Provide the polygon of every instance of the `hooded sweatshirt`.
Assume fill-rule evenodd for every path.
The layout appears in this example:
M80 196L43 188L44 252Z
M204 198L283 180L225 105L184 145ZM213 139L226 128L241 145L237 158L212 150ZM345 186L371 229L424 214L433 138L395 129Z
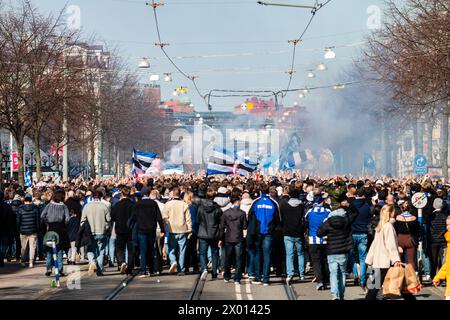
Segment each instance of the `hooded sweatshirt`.
M242 210L235 206L231 206L230 209L226 210L221 217L220 224L220 234L223 235L222 237L226 243L240 243L243 239L243 232L247 227L247 222L246 213Z
M197 216L198 230L198 238L208 240L220 240L220 220L223 213L220 207L217 203L210 199L199 199L198 202Z
M303 237L305 230L305 226L304 217L305 213L304 206L301 200L293 198L288 199L290 200L285 201L281 201L280 206L281 217L281 221L283 236L286 236L298 238Z
M223 212L230 208L232 204L231 203L230 198L227 196L216 196L213 201L219 205Z

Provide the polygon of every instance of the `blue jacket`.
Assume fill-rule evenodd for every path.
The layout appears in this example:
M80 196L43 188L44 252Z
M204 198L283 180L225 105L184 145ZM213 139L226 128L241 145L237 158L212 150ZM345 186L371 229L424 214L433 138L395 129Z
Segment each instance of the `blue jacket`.
M249 211L248 218L248 235L265 235L272 234L275 229L281 222L280 213L279 207L276 201L269 196L265 194L261 194L261 196L254 201Z
M308 221L309 235L309 244L326 244L326 240L322 238L317 236L317 232L320 226L324 220L328 217L331 212L330 210L321 205L317 205L312 208L308 210L305 217Z
M369 227L372 217L371 207L370 206L365 198L358 199L351 201L351 204L355 206L358 211L358 214L352 225L352 234L368 234Z

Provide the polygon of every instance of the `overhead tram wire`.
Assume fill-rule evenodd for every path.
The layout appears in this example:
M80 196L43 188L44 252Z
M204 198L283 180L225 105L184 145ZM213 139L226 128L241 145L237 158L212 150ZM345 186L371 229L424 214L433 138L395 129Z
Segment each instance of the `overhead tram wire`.
M146 2L146 5L151 6L153 9L155 24L159 43L155 43L155 45L159 46L161 50L166 57L176 70L186 78L192 82L197 93L202 99L206 104L209 110L211 111L211 107L206 101L206 96L204 95L200 92L198 87L196 81L197 76L190 76L181 69L173 60L169 55L164 48L166 46L170 44L164 43L162 41L161 33L160 31L157 13L156 9L159 6L164 4L158 3L157 3L153 0L151 1L153 2Z
M289 40L288 42L293 44L293 50L290 70L287 73L289 74L289 78L287 87L284 91L285 93L282 93L282 98L284 98L286 93L288 92L292 83L293 75L295 72L294 68L295 64L296 56L297 51L296 50L297 44L302 42L304 36L310 27L316 15L316 13L330 2L333 0L327 0L324 4L319 4L317 0L311 12L311 16L305 28L301 34L297 39L293 40Z

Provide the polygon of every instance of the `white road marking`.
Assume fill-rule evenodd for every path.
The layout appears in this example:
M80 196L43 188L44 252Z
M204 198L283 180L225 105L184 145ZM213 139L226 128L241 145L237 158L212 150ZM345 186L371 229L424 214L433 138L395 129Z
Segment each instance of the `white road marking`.
M242 298L241 289L239 284L235 284L236 298L238 300L242 300Z
M254 300L252 294L251 289L251 285L249 280L246 280L246 292L248 300Z

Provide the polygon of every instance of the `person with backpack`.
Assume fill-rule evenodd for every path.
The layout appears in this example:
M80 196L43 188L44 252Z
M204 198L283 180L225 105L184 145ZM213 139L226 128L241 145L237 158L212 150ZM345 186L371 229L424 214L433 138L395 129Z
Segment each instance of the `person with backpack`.
M294 248L297 250L299 275L300 280L304 280L305 272L305 268L304 249L305 245L304 241L305 225L304 217L305 213L304 206L301 200L299 200L300 194L299 190L292 185L288 189L288 197L280 201L281 224L283 235L286 254L286 269L287 273L286 282L290 284L294 276Z

